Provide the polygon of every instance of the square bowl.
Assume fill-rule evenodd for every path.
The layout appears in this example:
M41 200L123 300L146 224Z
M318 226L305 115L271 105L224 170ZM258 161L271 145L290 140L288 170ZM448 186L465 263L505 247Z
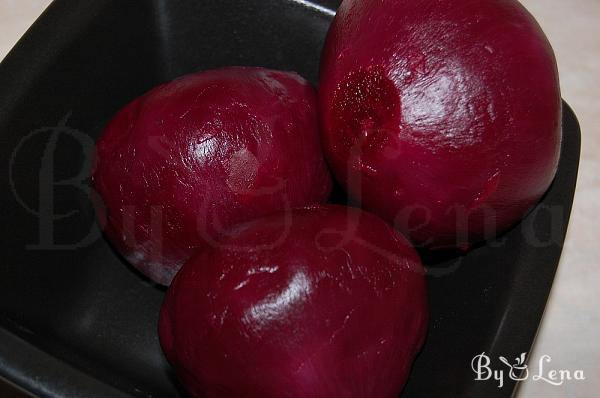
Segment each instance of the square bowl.
M185 396L160 351L155 327L164 291L132 272L105 242L95 221L88 181L94 142L111 116L124 104L159 83L190 72L228 65L245 65L297 71L316 85L320 52L338 1L272 0L158 0L78 2L55 0L0 65L0 169L2 216L0 282L0 375L34 395L54 397L100 396ZM512 358L530 350L542 316L561 253L574 194L579 159L580 133L574 113L565 103L563 119L564 136L558 175L544 199L521 223L496 240L458 257L438 258L427 256L431 319L427 342L416 362L402 397L510 397L517 383L509 379L501 389L492 381L476 381L470 364L474 356L485 351L493 359L501 355Z

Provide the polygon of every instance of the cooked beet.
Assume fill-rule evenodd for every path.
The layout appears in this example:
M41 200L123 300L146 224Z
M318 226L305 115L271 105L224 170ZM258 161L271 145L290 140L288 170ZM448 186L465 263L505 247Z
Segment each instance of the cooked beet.
M212 245L223 230L238 223L293 207L324 202L330 191L331 182L323 157L319 141L315 90L297 74L257 68L232 67L188 75L158 87L133 101L117 114L107 127L97 145L97 162L93 179L95 187L103 200L108 218L105 232L117 249L136 267L156 282L168 285L176 272L193 252Z
M355 200L393 224L419 244L435 248L460 247L493 236L515 224L540 198L552 182L557 165L561 140L561 103L556 62L550 45L534 18L515 0L451 1L346 0L342 3L329 32L323 54L320 76L320 107L326 154L337 178Z
M303 397L374 398L397 397L407 378L413 360L425 337L427 314L424 272L418 256L406 240L378 217L358 209L335 206L321 206L296 210L238 225L214 248L199 254L185 264L170 287L162 307L159 325L160 341L167 358L193 396L262 398Z

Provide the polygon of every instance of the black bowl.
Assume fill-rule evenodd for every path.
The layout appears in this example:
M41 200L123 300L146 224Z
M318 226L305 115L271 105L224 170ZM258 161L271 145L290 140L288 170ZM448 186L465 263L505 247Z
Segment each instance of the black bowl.
M90 202L87 181L94 140L110 117L123 105L158 83L189 72L227 65L251 65L297 71L316 84L320 52L337 1L264 0L108 1L79 2L56 0L0 65L0 167L2 223L2 260L0 266L0 375L34 394L56 397L95 396L178 396L183 394L160 351L156 330L158 311L164 292L127 268L101 237ZM475 381L470 360L485 351L499 367L498 355L514 358L532 346L558 264L572 204L579 158L580 132L573 112L565 105L561 162L556 180L538 207L521 223L500 238L459 257L428 258L431 316L428 340L414 367L403 397L506 397L512 395L516 382L508 380L502 389L493 381Z

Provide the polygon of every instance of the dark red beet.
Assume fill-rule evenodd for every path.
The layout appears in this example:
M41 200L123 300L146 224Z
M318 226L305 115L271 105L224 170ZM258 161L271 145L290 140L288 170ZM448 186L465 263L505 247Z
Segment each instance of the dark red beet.
M418 256L407 241L379 218L358 209L335 206L321 206L291 211L285 214L252 221L234 228L217 248L199 254L186 263L170 287L162 307L159 328L160 341L167 358L193 396L264 398L295 397L380 398L397 396L405 383L413 360L425 337L427 314L424 273Z
M320 86L320 106L326 154L337 178L355 200L392 223L416 242L434 248L464 246L503 231L519 220L543 195L553 179L557 165L561 139L560 121L561 107L557 70L552 49L534 19L518 2L512 0L452 1L344 0L328 34L322 58Z
M238 223L293 207L324 202L330 191L331 181L320 149L315 90L299 75L256 68L236 67L192 74L160 86L135 100L118 113L108 126L97 145L97 161L93 181L104 202L108 217L106 234L122 254L136 267L156 282L168 285L176 272L195 250L210 246L223 230Z

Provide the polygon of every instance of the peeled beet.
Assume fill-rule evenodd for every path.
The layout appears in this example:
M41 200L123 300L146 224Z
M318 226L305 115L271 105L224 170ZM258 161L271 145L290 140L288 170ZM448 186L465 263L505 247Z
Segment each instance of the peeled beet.
M393 224L418 244L434 248L466 247L476 241L492 237L513 225L539 200L552 182L557 166L561 141L561 103L556 62L550 45L534 18L515 0L471 1L345 0L338 11L327 37L321 64L319 98L326 154L336 176L352 198Z
M194 251L211 246L223 231L234 224L294 207L324 202L330 193L331 182L320 147L315 92L309 83L296 74L257 68L232 67L188 75L157 87L130 103L113 118L97 144L97 159L93 182L103 201L107 216L106 235L129 262L156 282L168 285L176 272Z
M255 220L236 227L214 248L199 254L186 263L170 286L161 310L159 325L160 342L165 355L193 396L214 397L278 398L282 397L395 398L403 388L413 360L425 337L427 314L424 272L418 256L406 240L379 218L358 209L335 206L320 206L291 211L281 215Z

